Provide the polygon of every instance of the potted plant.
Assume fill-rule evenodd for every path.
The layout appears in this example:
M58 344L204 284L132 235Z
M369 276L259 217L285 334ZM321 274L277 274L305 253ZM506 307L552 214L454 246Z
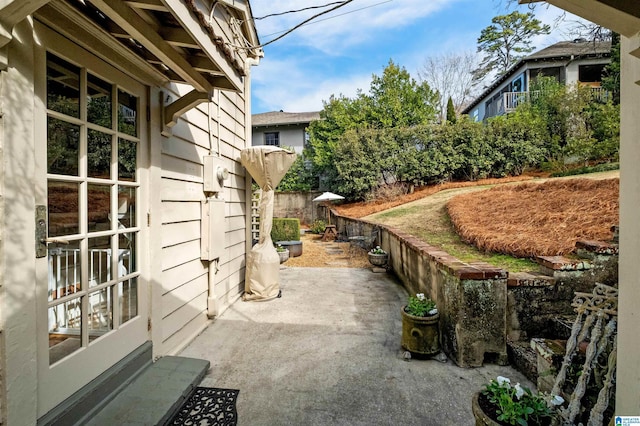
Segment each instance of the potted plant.
M401 344L404 349L414 354L427 355L434 355L440 352L439 331L439 314L435 302L428 298L423 293L419 293L414 296L409 297L407 305L402 308L402 335Z
M388 260L388 253L379 246L374 247L376 248L371 249L368 253L368 258L370 263L375 266L381 267L387 264Z
M509 379L498 375L497 380L491 380L483 390L474 394L472 402L472 409L476 422L476 426L517 425L554 425L559 423L555 411L565 402L561 396L539 393L533 394L529 388L523 387L518 383L512 386Z
M283 263L289 259L289 250L285 248L282 245L278 244L276 246L276 250L278 253L280 260L281 265Z

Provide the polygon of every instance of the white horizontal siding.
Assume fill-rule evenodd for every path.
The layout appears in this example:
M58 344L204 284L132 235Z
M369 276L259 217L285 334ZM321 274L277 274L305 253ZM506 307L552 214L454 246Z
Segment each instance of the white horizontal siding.
M162 244L163 248L189 242L196 240L200 241L201 227L201 222L199 221L182 222L167 224L163 225L162 240Z
M197 240L175 245L168 247L162 249L162 269L164 271L169 269L196 259L200 260L200 240Z
M199 317L202 312L206 312L207 300L207 295L205 291L195 298L184 304L162 319L162 339L165 341L188 323L197 317Z
M177 288L168 295L162 299L162 316L164 318L171 314L184 305L192 301L202 294L208 292L208 275L205 274L193 280L189 281Z
M201 216L201 206L200 202L170 202L168 201L163 203L162 218L162 223L164 224L185 221L200 220Z
M220 155L229 171L221 196L225 201L225 232L224 249L214 280L214 290L221 310L225 309L244 291L246 220L246 193L245 170L239 163L240 151L247 146L244 140L245 101L241 94L220 92L220 126L215 121L218 112L215 104L211 105L211 123L208 114L208 105L204 103L184 114L172 129L172 135L162 140L161 171L162 181L159 190L162 201L162 334L162 353L171 353L190 339L207 324L208 263L200 260L201 201L205 199L203 188L203 157L212 153ZM174 98L182 92L184 88L175 88Z
M199 277L207 275L208 269L204 263L198 258L185 263L184 263L163 271L162 276L162 293L163 295L170 292L179 287L184 283L194 280Z
M163 341L161 345L161 353L171 355L175 354L187 343L193 339L207 326L208 322L207 314L204 310L170 337Z

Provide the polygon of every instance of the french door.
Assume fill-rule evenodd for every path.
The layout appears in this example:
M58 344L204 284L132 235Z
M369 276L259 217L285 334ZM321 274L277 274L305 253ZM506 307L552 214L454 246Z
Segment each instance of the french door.
M146 295L148 287L142 278L145 262L141 254L146 237L140 214L146 210L146 175L144 166L147 158L146 117L146 87L42 25L40 29L47 43L38 62L42 71L39 85L44 112L42 119L46 129L37 145L41 149L43 186L46 190L46 255L37 260L39 299L38 317L39 415L44 414L148 340Z

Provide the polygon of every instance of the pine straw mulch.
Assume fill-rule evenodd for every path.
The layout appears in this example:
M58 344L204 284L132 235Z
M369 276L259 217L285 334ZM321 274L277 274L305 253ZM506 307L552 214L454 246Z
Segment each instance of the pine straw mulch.
M300 237L303 244L302 255L297 257L291 257L282 265L289 267L325 267L348 268L363 268L372 267L368 260L366 250L352 245L348 242L321 241L322 235L305 234Z
M370 201L346 204L336 206L332 206L334 210L338 211L341 215L353 218L360 218L407 203L429 196L441 191L451 189L487 185L494 185L504 183L525 181L534 179L536 177L548 176L548 174L540 174L536 175L522 175L513 177L481 179L476 181L452 182L448 182L440 184L421 187L411 193L399 196L392 199L378 199Z
M581 239L608 241L612 239L611 226L618 224L619 204L619 179L594 180L586 179L564 179L537 183L526 183L500 186L484 191L456 196L447 203L447 209L456 230L463 239L482 250L503 253L521 257L564 255L574 251L576 241Z

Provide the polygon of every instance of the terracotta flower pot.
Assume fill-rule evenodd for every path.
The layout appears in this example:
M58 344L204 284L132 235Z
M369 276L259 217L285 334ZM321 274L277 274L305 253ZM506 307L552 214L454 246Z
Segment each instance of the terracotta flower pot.
M439 313L430 316L422 317L408 314L403 306L401 311L402 317L402 338L401 343L403 348L409 352L424 355L434 355L440 352L439 333Z

